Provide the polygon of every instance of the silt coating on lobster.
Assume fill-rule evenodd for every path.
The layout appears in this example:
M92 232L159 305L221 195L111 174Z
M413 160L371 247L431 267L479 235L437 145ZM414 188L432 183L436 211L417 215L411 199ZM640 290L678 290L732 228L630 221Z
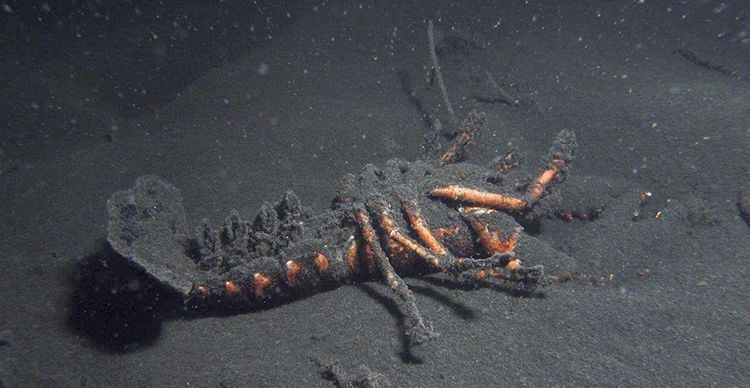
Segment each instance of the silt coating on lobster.
M415 202L431 232L456 257L478 257L484 254L476 242L476 237L457 202L429 196L432 189L454 185L521 198L528 185L523 184L529 174L514 170L509 174L502 174L493 169L466 163L458 163L441 166L419 161L411 162L395 159L387 162L383 168L367 164L358 175L346 175L330 211L313 216L290 190L278 203L265 203L252 220L245 220L235 211L231 212L222 225L216 229L208 220L202 220L193 232L189 230L179 190L155 176L140 177L133 189L116 193L108 203L111 217L109 239L116 250L137 263L163 283L186 297L196 296L233 299L252 304L276 296L308 292L323 285L331 286L374 276L377 272L365 247L357 242L358 230L351 216L353 206L382 201L393 209L401 209L404 199ZM511 236L530 213L494 211L480 216L502 234ZM405 249L393 248L391 260L398 272L406 276L433 273L429 268L413 258L413 253ZM409 223L402 211L396 211L398 224Z
M573 261L524 232L521 224L535 219L543 212L551 184L565 178L576 146L574 134L562 130L547 155L541 173L485 167L467 163L440 164L417 161L390 160L381 168L368 164L357 174L346 175L329 211L316 215L304 208L294 193L288 192L277 203L265 203L251 221L232 211L221 226L215 227L207 220L202 220L195 229L190 230L179 190L155 176L142 176L131 189L115 193L108 202L110 217L108 241L118 253L194 305L217 304L242 308L256 308L356 281L382 280L408 305L403 305L418 342L433 335L419 314L410 292L400 277L421 276L437 273L467 274L477 280L497 279L531 290L542 278L541 266L525 267L520 259L542 263L555 269L570 270Z

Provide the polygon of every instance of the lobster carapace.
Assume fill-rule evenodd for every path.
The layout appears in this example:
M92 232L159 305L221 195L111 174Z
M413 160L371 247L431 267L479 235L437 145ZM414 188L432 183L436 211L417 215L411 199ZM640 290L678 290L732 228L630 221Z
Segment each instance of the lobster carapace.
M108 203L110 217L108 241L117 252L193 305L218 304L237 307L259 307L355 281L381 280L392 289L407 320L407 337L411 343L419 343L435 335L431 327L423 320L412 294L402 277L445 273L465 275L478 281L500 281L522 290L533 290L543 278L543 267L522 265L516 247L539 245L536 239L524 233L520 223L538 217L538 205L556 181L563 179L573 158L576 142L572 132L562 130L553 142L543 168L532 175L513 169L507 158L501 158L488 168L458 161L463 147L484 123L484 115L472 112L462 124L457 139L435 162L391 160L382 168L367 164L358 175L346 175L329 211L312 216L292 192L287 192L278 203L265 203L253 220L245 220L236 211L230 214L222 226L215 228L205 219L193 231L188 225L179 190L155 176L140 177L132 189L115 193ZM524 262L535 260L523 253ZM522 176L532 176L520 184Z

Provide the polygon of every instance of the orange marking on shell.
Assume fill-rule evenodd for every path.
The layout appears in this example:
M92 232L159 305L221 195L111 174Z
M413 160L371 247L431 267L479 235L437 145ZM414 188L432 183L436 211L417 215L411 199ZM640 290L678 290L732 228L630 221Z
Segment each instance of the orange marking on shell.
M512 260L510 260L506 265L507 268L511 270L516 270L520 268L521 268L520 260L516 259Z
M271 284L271 279L264 274L258 272L253 275L253 279L252 284L254 289L254 293L257 298L261 298L265 296L267 289Z
M382 204L383 210L380 215L380 222L381 226L385 232L385 233L389 235L394 232L398 230L395 222L388 212L388 208L386 204Z
M558 160L554 160L553 163L556 163L556 165L548 168L542 172L538 178L529 187L527 196L531 201L535 201L539 199L542 195L546 187L557 175L560 171L560 168L556 167L558 163L561 167L564 163L564 161Z
M443 255L447 253L447 249L438 241L427 226L426 223L415 204L406 203L404 209L411 227L425 246L436 254Z
M235 283L231 281L226 281L224 284L226 294L231 297L233 297L237 296L241 294L241 288Z
M494 253L498 253L500 254L512 252L514 251L516 246L518 237L518 233L514 232L511 236L506 239L502 238L502 234L498 232L491 233L492 237L492 241L488 244L488 248Z
M459 145L455 143L451 144L444 154L439 158L440 165L444 165L455 162L457 158Z
M459 230L459 226L450 226L446 227L439 227L432 230L435 235L439 238L443 240L444 240L449 236L451 236L457 234Z
M196 293L202 297L207 297L209 294L208 287L204 285L198 285L196 288Z
M318 253L314 256L313 261L314 265L317 271L322 273L328 270L330 266L329 260L328 259L325 255L321 253Z
M494 193L452 185L440 188L436 188L428 192L430 196L448 199L477 206L493 208L499 210L522 210L527 206L527 202L521 199L516 198Z
M501 254L513 252L516 246L519 234L518 229L509 237L506 240L500 232L490 232L488 229L488 225L476 220L470 220L473 228L479 237L479 241L482 246L488 253L495 254Z
M359 248L359 243L357 239L354 239L351 244L347 252L345 259L347 265L351 271L355 271L357 266L357 259Z
M375 241L376 237L373 228L369 227L366 227L361 230L363 237L368 243L374 241ZM357 220L363 224L368 225L370 224L370 220L368 215L365 212L360 210L355 215Z
M295 286L298 281L298 277L302 270L302 267L294 260L289 260L285 263L286 273L285 271L287 284L291 286Z
M391 238L385 237L386 243L385 242L387 252L389 257L394 257L400 255L404 253L404 247L396 241Z

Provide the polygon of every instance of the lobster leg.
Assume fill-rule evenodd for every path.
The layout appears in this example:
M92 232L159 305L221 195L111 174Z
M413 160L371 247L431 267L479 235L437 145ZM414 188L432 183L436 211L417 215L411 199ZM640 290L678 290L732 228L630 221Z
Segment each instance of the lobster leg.
M448 251L437 239L432 233L420 213L419 209L415 200L411 199L405 199L401 201L402 209L409 223L411 228L417 235L423 244L433 253L440 255L448 254Z
M504 237L500 232L490 231L488 223L481 220L478 216L494 211L490 209L480 208L472 208L470 209L463 209L461 213L463 217L469 224L476 235L480 244L487 253L495 255L511 253L515 248L520 233L523 229L520 227L516 228L508 237ZM504 266L507 272L498 267L487 270L479 270L474 273L474 279L498 278L521 284L525 290L533 290L539 282L543 275L543 266L523 267L519 259L513 258Z
M470 270L479 269L488 269L498 267L505 267L511 260L513 253L496 254L486 259L457 258L447 251L442 255L435 254L418 242L403 234L397 226L395 221L391 215L388 205L385 202L377 201L372 204L371 208L372 212L378 216L380 224L387 236L413 252L428 263L439 272L454 273L462 273Z
M479 215L489 213L493 211L492 209L480 208L464 208L461 212L462 216L471 226L478 238L479 242L485 251L490 254L502 254L514 251L520 233L523 229L518 227L506 238L499 232L495 231L491 232L488 224L481 221L478 217ZM516 268L520 265L519 260L515 259L509 262L507 266L510 270Z
M534 289L543 275L543 266L523 267L518 259L514 257L514 249L521 229L516 229L509 237L504 238L497 232L490 232L487 224L482 222L476 215L493 210L481 208L466 210L464 217L470 224L479 237L479 241L484 249L490 256L484 259L456 258L447 250L442 254L438 254L433 248L426 248L416 241L401 233L390 214L387 204L383 202L376 202L373 206L374 210L380 217L380 224L386 234L391 238L433 265L438 271L455 274L462 274L468 271L474 272L474 277L480 279L489 277L502 279L519 284L526 290ZM406 201L401 201L410 223L419 227L424 227L425 221L420 218L417 205ZM415 231L420 238L424 240L420 233Z
M568 168L574 157L578 145L575 134L572 131L562 130L557 135L550 149L546 158L548 162L546 166L536 179L534 179L528 187L524 196L528 208L531 208L544 194L551 183L556 179L559 181L563 179L567 173Z
M527 210L533 207L545 193L548 187L556 178L564 176L570 163L573 159L577 144L575 136L571 131L562 130L557 136L550 150L547 158L549 161L542 172L531 182L522 198L510 196L453 185L433 189L428 194L434 197L451 200L473 206L489 208L493 209L518 212Z
M366 211L361 208L355 211L355 218L360 229L364 240L371 249L378 267L389 288L394 292L400 301L399 306L409 322L406 333L407 338L410 344L417 345L437 336L437 333L432 330L425 322L418 308L414 297L411 291L400 276L396 272L384 252L378 241L377 235Z
M463 157L463 150L472 140L485 124L486 120L484 114L471 111L461 125L459 129L459 133L443 154L439 157L439 163L442 167L447 164L458 162Z
M539 176L535 179L532 182L528 187L524 196L528 206L530 207L540 199L546 190L547 186L562 172L566 164L565 160L556 158L551 160Z
M520 211L526 209L528 204L525 200L514 197L453 185L450 185L445 187L432 189L428 194L431 196L450 200L466 204L473 206L489 208L499 210Z

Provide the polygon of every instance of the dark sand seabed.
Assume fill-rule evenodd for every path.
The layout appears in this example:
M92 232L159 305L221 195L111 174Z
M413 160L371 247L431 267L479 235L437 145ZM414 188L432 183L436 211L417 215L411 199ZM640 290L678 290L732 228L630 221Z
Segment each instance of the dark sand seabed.
M220 8L174 5L124 5L110 8L90 2L73 6L3 3L0 44L0 164L0 386L329 386L317 364L335 361L352 374L362 365L385 376L393 386L502 385L750 386L749 228L737 206L738 193L750 192L750 8L745 1L552 3L432 2L365 4L331 1L291 5L234 3ZM566 202L599 201L605 210L595 221L543 219L537 237L576 259L579 278L545 287L543 298L521 298L488 288L468 290L423 279L408 279L422 312L442 336L417 348L405 348L400 319L388 289L381 284L349 285L264 311L226 316L184 317L149 281L110 257L102 267L107 220L105 202L113 192L130 187L140 175L157 174L181 189L192 225L205 216L219 222L233 208L250 218L265 200L276 200L289 188L317 212L328 207L342 175L395 158L424 159L423 137L428 130L401 83L407 77L426 108L446 122L438 88L426 83L429 62L426 29L430 18L443 45L439 56L452 102L461 117L474 108L486 112L489 123L467 154L468 162L483 164L515 145L535 164L560 129L575 130L580 146L569 182L559 188ZM491 91L483 72L490 71L501 86L532 103L518 108L474 99ZM675 51L699 54L702 64ZM643 207L640 197L645 191L653 194Z

